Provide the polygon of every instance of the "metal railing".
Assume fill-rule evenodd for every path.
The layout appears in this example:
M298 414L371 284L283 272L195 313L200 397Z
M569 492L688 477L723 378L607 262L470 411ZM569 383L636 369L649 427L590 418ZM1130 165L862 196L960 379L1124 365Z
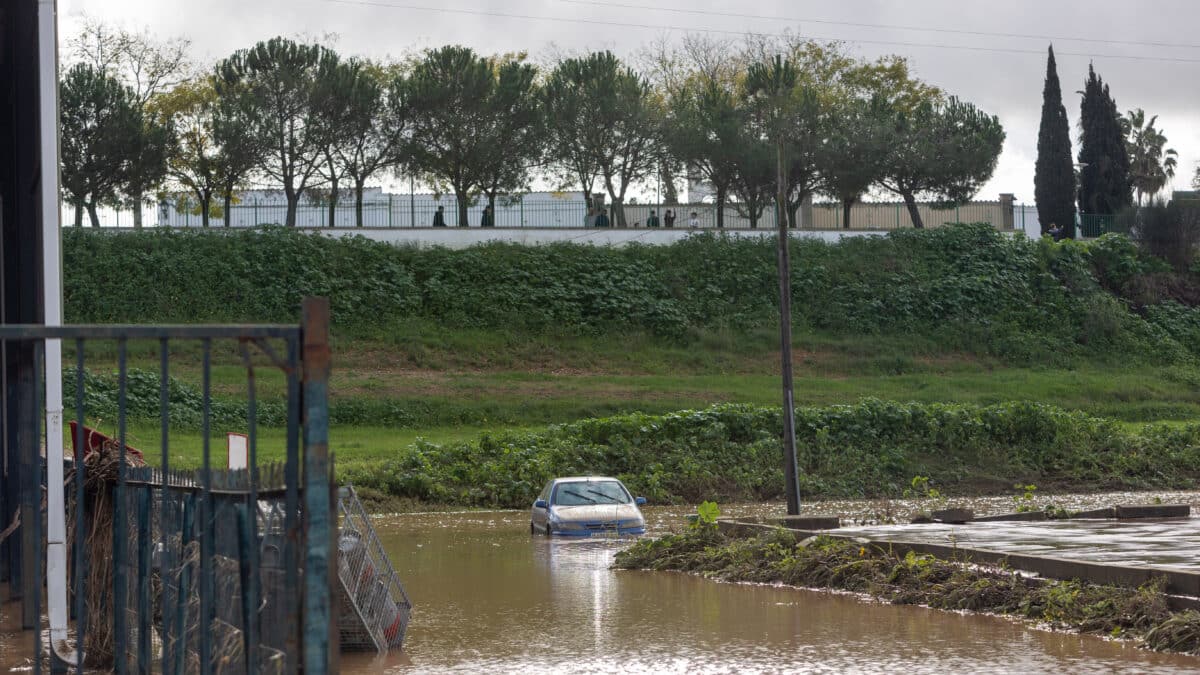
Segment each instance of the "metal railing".
M376 195L361 207L361 225L368 228L432 228L437 220L438 208L442 208L441 221L447 228L484 226L484 202L472 203L463 222L453 198L433 199L428 195L389 195L383 200ZM595 226L581 197L557 199L541 197L537 199L505 198L498 201L489 226L499 228L580 229ZM820 230L858 230L881 231L912 227L910 215L903 202L863 202L853 206L847 228L840 203L815 203L805 217L798 214L801 228ZM711 203L692 204L624 204L626 228L646 228L654 214L661 228L671 227L665 217L668 210L674 212L674 229L717 229L717 208ZM988 222L1000 229L1016 226L1011 215L1006 218L1001 202L981 201L944 209L923 203L918 205L926 228L954 222ZM222 214L209 218L209 228L251 227L286 223L287 209L282 201L237 203L231 207L228 219ZM774 229L776 221L774 204L769 204L753 218L743 204L731 203L724 206L722 227L726 229ZM141 215L143 227L200 228L204 222L196 210L146 207ZM296 208L296 226L323 229L331 226L329 205L304 201ZM332 212L333 228L357 228L360 216L353 201L342 200ZM126 228L135 226L131 211L100 210L100 226ZM618 224L612 205L606 205L610 226ZM64 214L64 223L73 223L70 214ZM695 213L695 225L690 224Z
M0 325L0 343L6 352L31 345L38 373L46 373L45 344L62 340L74 353L74 367L62 379L73 385L71 452L64 472L69 479L66 569L57 569L53 556L44 576L38 558L46 543L39 506L43 487L50 487L49 516L55 511L53 465L44 470L38 454L43 427L35 409L4 420L6 433L15 434L18 460L7 476L18 477L22 509L23 573L16 579L38 618L43 587L69 586L75 645L51 633L55 667L112 669L116 672L208 673L329 672L337 650L333 619L334 544L337 524L328 451L328 301L307 299L302 324L221 326ZM211 443L214 403L212 391L213 353L223 345L231 345L246 371L244 420L248 443L247 469L233 472L213 464ZM257 371L280 370L286 381L286 438L281 465L259 463ZM148 340L158 363L158 413L154 421L132 417L130 353L134 345L144 357ZM109 360L115 351L116 369L115 433L111 439L93 431L101 404L89 382L89 358ZM183 407L199 405L187 419L198 419L202 459L198 469L172 468L172 436L181 430ZM200 400L173 401L172 354L199 351ZM158 427L160 446L144 454L128 444L130 421ZM23 407L42 399L43 376L11 384L10 392ZM34 654L43 654L43 633L33 630ZM150 397L142 390L137 409L144 410Z

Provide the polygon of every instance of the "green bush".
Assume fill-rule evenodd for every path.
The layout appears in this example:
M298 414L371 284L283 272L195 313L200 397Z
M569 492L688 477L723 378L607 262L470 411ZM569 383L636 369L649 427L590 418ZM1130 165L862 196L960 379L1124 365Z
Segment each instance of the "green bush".
M1200 472L1200 426L1130 434L1114 422L1035 403L1014 403L985 407L909 404L867 400L855 405L796 409L796 429L802 489L805 498L857 498L901 495L913 475L926 476L945 493L961 483L975 490L1006 492L1015 481L1031 481L1043 487L1103 488L1191 486ZM393 496L431 503L467 506L525 508L545 483L555 476L599 474L619 476L633 491L657 503L780 499L784 495L779 409L740 405L719 406L658 416L639 414L584 420L532 433L485 434L474 442L444 444L418 443L387 461L342 466L342 478Z
M406 320L422 319L453 328L615 335L642 331L678 341L705 330L747 331L777 325L775 242L771 240L700 233L674 245L615 248L568 244L537 246L490 244L459 250L391 246L358 238L330 238L276 228L218 231L147 230L131 234L70 229L64 232L66 314L71 322L296 321L303 295L330 295L336 329L347 335L377 335ZM808 239L793 239L792 311L798 326L835 334L901 332L924 335L948 349L990 354L1013 362L1036 363L1107 353L1126 358L1147 348L1142 319L1113 303L1104 288L1141 271L1123 239L1105 238L1092 245L1031 241L1007 236L986 225L958 225L924 230L900 230L883 237L848 238L834 244Z

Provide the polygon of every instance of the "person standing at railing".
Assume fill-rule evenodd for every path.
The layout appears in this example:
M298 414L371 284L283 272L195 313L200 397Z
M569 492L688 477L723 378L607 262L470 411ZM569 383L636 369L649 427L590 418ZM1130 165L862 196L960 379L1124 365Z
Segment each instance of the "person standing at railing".
M700 223L697 212L693 211L690 214L688 221L688 227L692 229L696 229L700 227Z
M646 228L656 228L660 227L660 222L655 210L651 209L648 217L646 221Z
M491 206L490 205L485 208L481 217L480 224L480 228L490 227L494 227L494 218L493 218Z
M433 219L432 227L446 227L444 216L444 206L438 206Z
M1051 226L1047 232L1055 242L1060 242L1063 238L1064 230L1060 226L1055 223L1051 223Z
M671 209L667 209L664 213L663 220L666 228L673 228L676 218L675 212Z
M601 209L599 214L596 218L594 226L598 228L606 228L610 226L609 220L606 209Z

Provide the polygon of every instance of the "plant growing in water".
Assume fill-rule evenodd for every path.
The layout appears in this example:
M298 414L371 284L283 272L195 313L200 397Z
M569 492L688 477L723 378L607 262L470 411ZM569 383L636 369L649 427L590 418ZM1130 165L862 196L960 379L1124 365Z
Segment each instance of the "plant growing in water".
M1023 485L1018 483L1013 487L1019 493L1012 497L1018 513L1030 512L1036 510L1033 504L1034 498L1034 494L1037 490L1037 486L1033 484L1027 484Z
M719 507L715 502L709 501L705 501L697 507L697 518L693 526L700 528L715 528L717 521L721 514Z

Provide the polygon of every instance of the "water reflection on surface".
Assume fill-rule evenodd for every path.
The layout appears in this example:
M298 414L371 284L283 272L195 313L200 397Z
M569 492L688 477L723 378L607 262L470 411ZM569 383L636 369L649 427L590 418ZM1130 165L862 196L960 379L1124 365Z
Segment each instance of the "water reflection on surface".
M774 587L722 584L683 574L609 571L612 556L626 543L611 540L555 541L529 536L527 514L516 512L395 515L379 519L377 526L416 605L404 653L381 658L343 655L343 672L662 672L695 673L815 672L1072 672L1185 672L1200 667L1200 659L1148 653L1126 643L1034 630L1014 621L869 602L853 596ZM680 524L687 509L647 509L648 524L657 529ZM757 506L756 515L777 511L779 505Z

